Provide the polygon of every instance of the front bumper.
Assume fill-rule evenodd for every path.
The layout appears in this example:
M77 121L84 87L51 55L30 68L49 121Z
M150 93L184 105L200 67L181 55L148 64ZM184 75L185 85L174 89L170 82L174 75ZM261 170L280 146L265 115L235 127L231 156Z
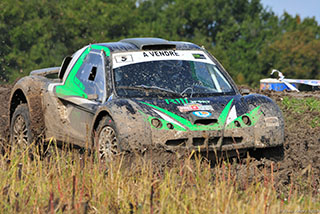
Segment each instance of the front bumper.
M284 138L283 130L280 126L274 127L268 127L257 124L255 127L249 127L233 129L213 131L194 131L158 130L152 129L152 144L160 144L166 147L167 149L172 151L184 149L188 150L205 151L227 151L260 148L274 147L283 144Z

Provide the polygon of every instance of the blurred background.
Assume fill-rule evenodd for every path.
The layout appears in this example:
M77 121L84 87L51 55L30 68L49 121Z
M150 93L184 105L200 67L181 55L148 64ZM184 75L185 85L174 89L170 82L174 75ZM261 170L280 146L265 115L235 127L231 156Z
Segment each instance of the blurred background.
M319 21L320 1L316 0L295 1L283 0L149 0L86 0L61 1L57 0L0 0L0 84L12 83L18 78L29 74L32 70L46 67L59 66L66 55L70 55L78 49L90 43L117 41L124 38L133 37L158 37L170 40L189 41L205 47L220 61L238 84L247 85L251 87L258 87L260 79L269 77L272 69L279 69L287 78L312 79L320 79L320 28Z

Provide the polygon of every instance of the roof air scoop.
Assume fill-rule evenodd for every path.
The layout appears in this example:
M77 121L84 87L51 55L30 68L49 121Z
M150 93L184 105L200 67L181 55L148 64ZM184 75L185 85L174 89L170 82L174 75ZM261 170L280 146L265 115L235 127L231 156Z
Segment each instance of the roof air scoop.
M131 39L126 39L119 41L122 42L129 43L134 45L141 50L171 50L176 48L176 45L166 40L159 38L129 38Z
M171 50L176 48L176 45L172 44L155 44L151 45L143 45L141 49L144 50Z

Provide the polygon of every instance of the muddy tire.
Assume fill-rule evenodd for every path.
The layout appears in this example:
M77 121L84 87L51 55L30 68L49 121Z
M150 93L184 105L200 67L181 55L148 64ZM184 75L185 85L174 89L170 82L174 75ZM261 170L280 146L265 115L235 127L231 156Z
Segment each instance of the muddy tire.
M284 149L283 145L279 146L260 149L258 149L250 151L250 156L255 158L259 160L263 158L265 158L269 160L276 161L282 161L284 158Z
M101 160L105 160L109 161L120 154L121 150L120 145L119 147L118 135L116 127L114 122L110 117L106 116L100 122L96 130L95 139L95 141L96 151L100 159Z
M29 109L27 104L20 104L15 110L12 117L10 129L10 139L11 147L20 149L22 151L26 150L28 146L32 143L33 139L30 127L30 118Z

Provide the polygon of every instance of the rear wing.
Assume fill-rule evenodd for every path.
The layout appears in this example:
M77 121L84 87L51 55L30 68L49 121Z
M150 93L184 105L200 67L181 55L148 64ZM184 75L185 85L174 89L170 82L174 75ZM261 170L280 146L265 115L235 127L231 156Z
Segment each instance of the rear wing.
M47 77L47 76L56 74L58 78L58 72L59 74L60 67L49 67L51 68L46 68L32 71L30 74L30 76L40 76Z
M70 63L72 59L72 57L68 56L66 57L65 57L63 61L61 66L59 67L53 67L36 70L33 71L29 74L32 76L41 76L49 78L58 78L62 80L66 70Z

